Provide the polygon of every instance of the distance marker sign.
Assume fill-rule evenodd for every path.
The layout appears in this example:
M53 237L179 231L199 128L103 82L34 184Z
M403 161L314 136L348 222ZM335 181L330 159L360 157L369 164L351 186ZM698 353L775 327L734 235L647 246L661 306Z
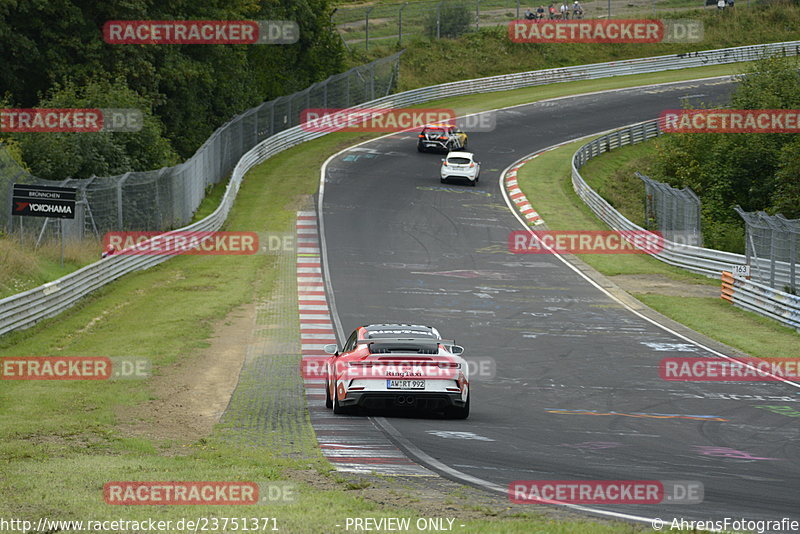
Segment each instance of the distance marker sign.
M26 184L14 184L12 196L12 215L24 216L74 219L77 189L52 186L46 186Z

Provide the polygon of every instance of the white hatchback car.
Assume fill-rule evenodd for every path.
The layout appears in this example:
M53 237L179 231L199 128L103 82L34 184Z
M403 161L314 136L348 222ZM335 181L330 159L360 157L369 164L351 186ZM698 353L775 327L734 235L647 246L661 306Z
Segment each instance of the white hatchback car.
M446 158L442 159L441 172L441 182L444 183L449 179L454 178L467 180L473 187L479 182L480 167L480 163L475 161L473 152L455 151L447 154Z

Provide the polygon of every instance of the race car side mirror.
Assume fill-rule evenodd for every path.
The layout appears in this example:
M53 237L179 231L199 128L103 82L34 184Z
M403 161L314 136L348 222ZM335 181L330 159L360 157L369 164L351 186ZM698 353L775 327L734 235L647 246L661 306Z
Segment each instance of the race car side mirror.
M451 353L455 355L460 355L464 353L464 347L457 345L453 345L451 348Z
M335 344L328 344L323 347L323 349L326 353L334 355L338 355L339 353L338 346Z

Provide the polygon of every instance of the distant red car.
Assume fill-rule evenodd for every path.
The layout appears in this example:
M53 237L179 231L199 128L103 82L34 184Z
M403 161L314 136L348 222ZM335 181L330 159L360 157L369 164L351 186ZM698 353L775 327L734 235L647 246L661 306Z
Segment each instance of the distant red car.
M463 419L469 416L470 397L467 362L461 357L464 349L451 341L442 339L437 330L429 326L398 324L377 324L359 327L351 334L341 351L336 344L327 345L324 350L331 355L325 363L326 406L338 414L346 413L357 407L366 408L413 408L436 412L443 412L446 417Z

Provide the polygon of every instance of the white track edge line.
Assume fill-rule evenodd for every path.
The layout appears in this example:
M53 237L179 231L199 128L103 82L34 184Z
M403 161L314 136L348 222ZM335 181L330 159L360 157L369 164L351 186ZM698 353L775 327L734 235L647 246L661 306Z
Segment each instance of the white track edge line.
M542 243L555 256L563 263L576 273L613 300L620 304L625 308L639 317L671 334L711 353L733 362L740 364L754 371L759 371L756 367L708 347L697 341L692 339L641 313L602 287L561 255ZM540 154L574 142L604 134L616 130L617 128L577 138L571 141L563 142L529 154L519 159L504 169L499 178L500 189L507 206L520 224L536 239L541 242L538 237L515 209L512 202L508 196L503 183L506 173L514 166L536 154ZM791 381L767 372L763 373L779 381L800 389L800 384Z
M341 340L345 339L340 319L335 303L330 274L325 233L324 217L322 207L324 198L325 178L329 163L343 153L356 147L391 136L398 132L392 133L366 140L341 150L327 158L321 167L320 174L318 200L316 208L318 221L320 246L323 263L323 276L331 313L331 317ZM444 467L443 471L460 480L473 480L482 487L495 491L492 483L453 469L430 457L410 443L385 419L379 422L377 418L371 418L411 451L416 450L422 455L418 458L425 464L424 457L430 458L434 463ZM653 87L699 81L718 79L733 79L734 75L718 76L612 89L546 99L507 107L483 111L472 115L491 112L572 97L615 92L646 87ZM618 518L651 523L656 519L591 508L567 503L560 506ZM505 174L517 161L507 167L501 174L501 191L507 204L508 202L502 182ZM650 322L668 331L668 328L640 314L623 303L623 305ZM605 290L577 270L577 272L602 291L608 294ZM514 209L510 208L515 216L527 229L528 227L520 218ZM593 134L565 142L568 143L599 134ZM560 259L574 269L566 260ZM687 339L679 334L675 333L679 337Z

